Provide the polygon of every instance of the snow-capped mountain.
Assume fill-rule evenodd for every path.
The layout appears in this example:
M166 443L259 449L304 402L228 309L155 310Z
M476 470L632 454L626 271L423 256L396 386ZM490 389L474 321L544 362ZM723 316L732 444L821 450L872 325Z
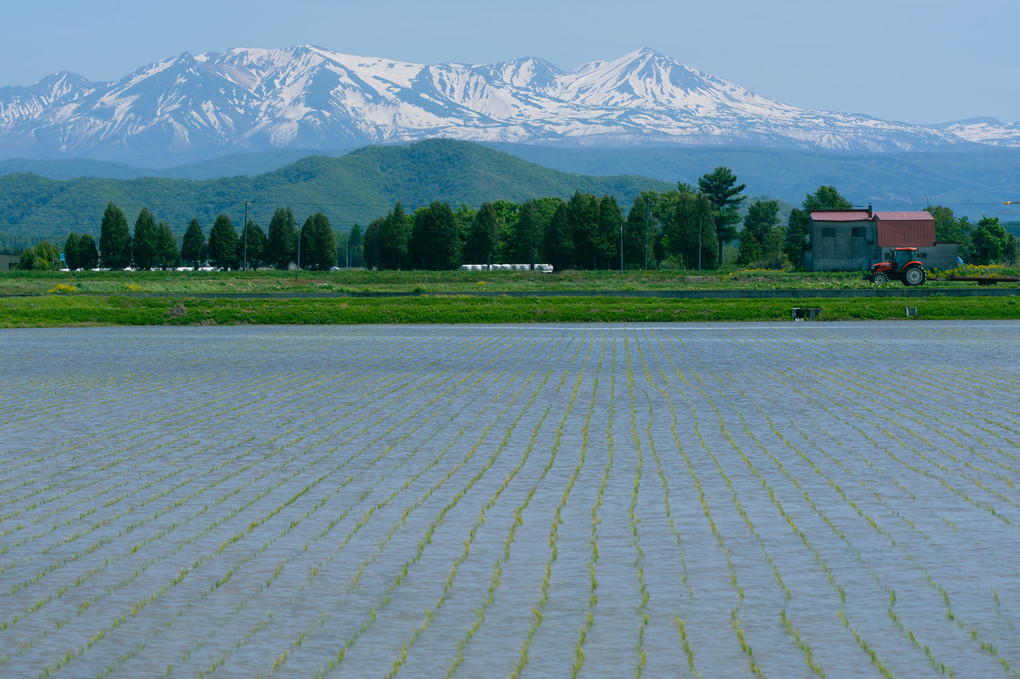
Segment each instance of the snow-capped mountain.
M1004 147L1020 147L1020 122L1010 123L1004 123L995 118L987 117L980 117L940 124L934 127L969 141L988 145Z
M490 65L416 64L343 54L315 47L301 46L285 49L238 49L195 56L184 54L145 66L115 83L91 82L71 73L57 73L29 87L0 87L0 157L87 157L161 165L243 151L285 147L323 149L441 137L478 141L601 145L658 144L746 144L795 148L870 151L915 150L968 143L953 131L884 121L862 115L805 110L781 104L645 48L615 60L592 62L566 72L538 58L523 58Z

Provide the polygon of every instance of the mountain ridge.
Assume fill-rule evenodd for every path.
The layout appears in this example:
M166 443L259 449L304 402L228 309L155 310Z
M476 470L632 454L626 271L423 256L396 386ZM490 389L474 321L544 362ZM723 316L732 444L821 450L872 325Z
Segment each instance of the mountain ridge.
M343 229L356 222L364 226L373 219L384 216L398 199L409 211L436 201L477 206L483 202L502 199L518 202L541 197L569 197L575 192L614 195L626 209L643 190L664 191L676 183L635 176L594 177L572 174L546 168L478 144L453 140L427 140L407 145L369 146L340 157L312 156L257 176L237 176L202 181L149 177L120 180L94 177L58 181L21 172L0 177L0 193L9 199L0 203L0 241L25 247L42 238L64 239L70 231L98 234L105 206L111 201L123 208L131 224L144 206L160 220L166 220L179 238L192 218L197 218L207 231L218 214L226 213L240 226L246 199L250 218L266 228L275 208L291 206L300 222L311 213L323 210L335 227Z
M65 70L27 87L0 87L0 158L36 158L85 157L161 168L227 154L286 148L331 149L441 137L480 142L602 146L659 145L750 145L781 148L883 152L966 147L980 142L980 133L964 138L950 129L885 121L859 114L815 111L782 104L645 47L613 60L589 62L567 72L537 57L522 57L486 65L413 63L345 54L320 47L304 45L280 49L239 48L196 55L185 53L148 64L114 82L92 82Z
M757 147L565 147L494 143L484 145L532 163L575 175L590 176L638 175L674 184L678 181L694 184L700 176L719 166L730 167L753 195L767 196L797 204L821 185L832 185L855 204L888 210L920 209L929 204L945 205L975 221L983 215L995 215L1003 210L1002 201L1016 199L1015 177L1020 175L1020 149L983 146L970 150L955 149L945 152L904 152L880 154L772 149ZM129 180L151 177L200 181L245 176L249 178L270 173L314 155L342 157L353 152L350 148L317 152L307 149L277 149L255 153L235 155L159 170L81 159L48 160L0 159L0 176L25 171L50 179L65 180L82 177Z

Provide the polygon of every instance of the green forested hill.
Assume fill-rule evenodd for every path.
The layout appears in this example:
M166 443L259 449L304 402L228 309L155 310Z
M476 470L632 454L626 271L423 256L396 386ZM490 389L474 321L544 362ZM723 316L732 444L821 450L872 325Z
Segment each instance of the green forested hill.
M616 173L635 173L665 180L695 183L698 177L720 165L729 167L752 195L765 195L797 204L822 185L832 185L853 204L860 206L873 205L876 210L921 210L928 204L950 206L958 216L968 215L974 223L983 215L997 216L1005 200L1020 200L1020 149L985 147L975 144L957 151L878 153L830 152L748 147L620 147L614 148L562 147L515 144L492 144L497 148L529 161L568 172L583 174L601 174L609 167Z
M0 246L25 246L42 238L61 239L72 231L97 235L104 209L110 200L123 208L131 224L144 206L160 220L166 220L179 238L192 218L198 218L207 232L218 213L227 213L239 227L243 220L244 200L249 200L249 217L266 227L275 208L290 206L299 220L321 209L336 228L366 223L385 214L398 199L410 210L437 201L478 206L481 202L504 199L516 202L547 196L570 197L575 191L613 195L626 210L641 190L666 190L676 184L637 176L598 177L569 174L532 164L509 154L473 143L448 140L429 140L409 145L367 147L340 157L309 157L270 173L201 181L159 178L130 179L78 178L65 181L46 179L33 174L21 173L0 176Z

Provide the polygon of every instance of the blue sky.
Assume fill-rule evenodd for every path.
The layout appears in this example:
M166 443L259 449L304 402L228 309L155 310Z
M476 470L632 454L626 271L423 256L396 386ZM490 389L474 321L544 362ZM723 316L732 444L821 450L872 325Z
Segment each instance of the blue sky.
M277 47L312 44L347 53L425 63L445 62L490 63L514 57L539 56L566 70L593 59L614 59L640 47L650 47L695 67L779 101L806 108L862 113L885 119L931 124L984 115L1020 122L1020 76L1017 56L1020 43L1020 4L1014 0L795 0L772 2L745 0L688 2L684 0L519 0L494 3L477 0L388 1L268 0L35 0L5 3L0 40L0 85L27 85L57 70L71 70L93 80L114 80L149 62L186 51L195 54L237 47Z

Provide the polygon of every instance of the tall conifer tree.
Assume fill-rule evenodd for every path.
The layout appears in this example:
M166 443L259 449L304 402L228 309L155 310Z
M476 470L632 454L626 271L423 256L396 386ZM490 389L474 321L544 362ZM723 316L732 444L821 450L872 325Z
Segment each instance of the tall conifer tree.
M296 251L298 235L292 210L288 207L275 210L269 225L268 234L263 255L265 262L278 269L282 270L287 269L291 262L296 261Z
M180 253L178 248L176 239L169 225L166 221L160 221L158 227L156 265L164 270L177 267L180 261Z
M207 254L207 247L205 237L198 219L192 219L183 237L180 254L180 258L186 263L196 270L202 265L206 258Z
M94 239L90 234L86 233L80 236L79 244L78 267L87 270L95 269L99 263L99 253Z
M266 235L260 226L249 219L248 223L242 231L238 239L238 262L246 262L250 268L256 268L263 264L265 260Z
M208 256L211 266L220 269L237 269L237 248L238 236L232 221L226 214L220 214L216 219L210 233L208 245Z
M300 236L301 258L301 269L328 270L335 265L337 254L334 236L328 218L320 211L308 217L301 229Z
M739 207L745 197L740 193L746 188L746 184L736 185L737 178L728 167L720 166L713 171L701 177L698 181L699 189L710 200L715 226L715 236L718 243L718 262L722 264L722 249L724 245L737 237L736 226L740 221Z
M402 204L399 200L383 222L379 240L379 261L377 267L389 269L399 269L402 265L406 265L411 232L411 222L404 210Z
M492 256L497 252L499 245L500 226L498 216L492 204L485 201L475 214L463 250L463 255L465 260L472 263L490 263Z
M150 211L143 207L135 223L134 234L132 241L132 249L134 265L139 269L148 270L157 265L158 229L155 219Z
M65 241L63 250L64 252L64 261L67 268L72 271L80 268L79 257L80 259L80 238L77 233L71 232Z
M539 262L542 256L543 224L543 218L534 201L527 201L521 206L514 230L514 240L516 247L515 258L518 262L533 265Z
M110 269L122 269L131 265L131 238L126 217L119 207L110 202L105 210L100 231L99 251L102 267Z

